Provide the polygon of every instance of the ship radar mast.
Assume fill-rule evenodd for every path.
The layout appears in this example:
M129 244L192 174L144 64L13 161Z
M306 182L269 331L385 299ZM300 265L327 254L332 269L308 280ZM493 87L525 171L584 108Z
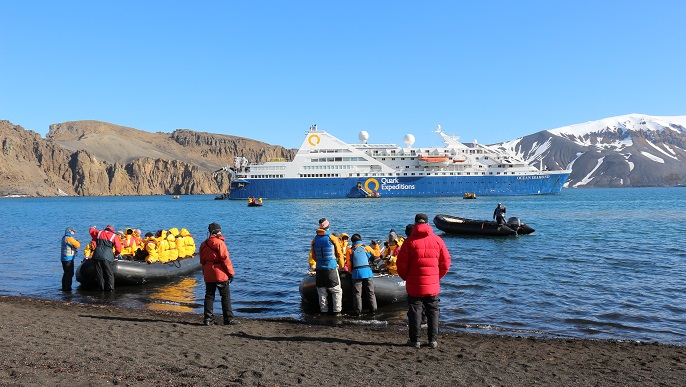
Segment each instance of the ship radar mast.
M442 138L445 144L450 147L456 147L460 148L465 146L459 142L459 136L449 136L443 132L440 125L437 125L437 129L436 129L435 133L438 133Z

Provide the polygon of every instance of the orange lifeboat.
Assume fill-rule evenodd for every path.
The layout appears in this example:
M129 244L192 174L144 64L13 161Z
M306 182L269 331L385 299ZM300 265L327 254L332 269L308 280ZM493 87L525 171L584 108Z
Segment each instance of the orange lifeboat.
M435 163L443 163L447 161L448 161L449 157L447 156L438 156L434 157L428 156L419 156L419 160L424 162Z
M451 160L449 156L422 156L424 155L418 157L420 166L429 166L427 167L436 166L445 166L450 164Z

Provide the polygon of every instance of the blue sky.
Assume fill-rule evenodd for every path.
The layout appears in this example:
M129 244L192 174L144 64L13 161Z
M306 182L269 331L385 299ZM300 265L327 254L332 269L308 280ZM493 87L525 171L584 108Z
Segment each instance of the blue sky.
M348 142L356 142L358 131L367 130L371 142L402 143L403 134L414 133L417 146L440 145L440 138L431 133L439 123L446 132L459 134L464 142L498 143L543 130L631 113L665 116L686 114L686 31L684 24L686 1L260 1L66 1L0 0L0 118L45 135L50 124L67 121L93 119L153 132L170 132L179 128L243 136L288 147L298 147L311 123Z

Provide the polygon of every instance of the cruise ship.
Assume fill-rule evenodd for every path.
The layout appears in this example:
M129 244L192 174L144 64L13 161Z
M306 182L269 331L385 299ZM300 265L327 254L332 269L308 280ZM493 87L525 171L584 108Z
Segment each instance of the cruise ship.
M359 132L359 144L348 144L314 125L306 133L305 139L292 160L278 159L259 164L252 164L243 156L236 157L233 167L224 168L231 173L230 199L243 199L254 197L274 199L310 198L452 197L472 193L478 196L558 194L572 170L547 171L528 164L520 158L477 143L463 144L457 137L446 135L438 125L436 133L442 137L444 147L413 148L414 136L410 134L404 136L405 148L392 144L371 144L367 142L369 136L367 132Z

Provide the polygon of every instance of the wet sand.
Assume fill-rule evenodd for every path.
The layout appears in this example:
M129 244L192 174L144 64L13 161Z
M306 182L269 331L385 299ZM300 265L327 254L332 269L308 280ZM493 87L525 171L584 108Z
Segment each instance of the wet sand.
M351 324L348 319L322 318L320 324L274 320L240 319L238 325L204 327L201 315L128 309L5 296L0 296L1 334L0 385L45 385L218 386L246 385L257 386L329 386L333 385L386 386L527 386L536 385L559 386L594 385L611 386L686 385L686 347L651 343L533 338L457 333L440 333L438 349L423 347L419 350L405 346L408 328L401 326L382 327Z

